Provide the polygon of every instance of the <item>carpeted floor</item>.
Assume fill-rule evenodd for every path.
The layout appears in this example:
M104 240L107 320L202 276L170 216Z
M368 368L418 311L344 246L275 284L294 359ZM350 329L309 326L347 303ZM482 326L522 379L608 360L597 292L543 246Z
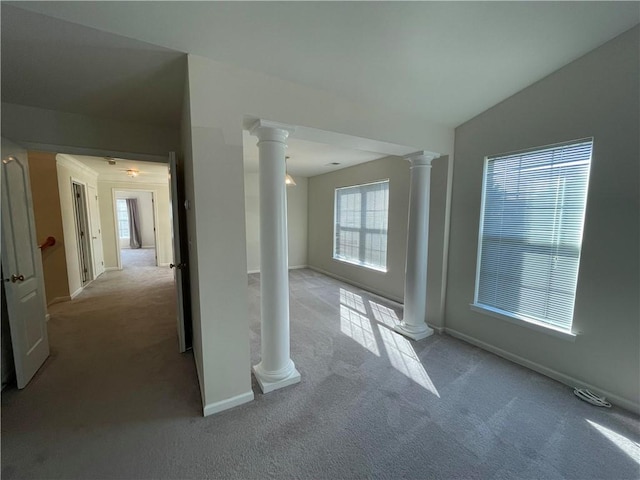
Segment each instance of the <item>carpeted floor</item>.
M138 249L126 248L121 248L121 258L122 268L125 269L141 267L152 267L156 266L156 260L155 255L156 253L155 248L142 248Z
M53 355L26 390L2 392L2 478L235 478L242 479L287 478L334 479L357 478L459 478L616 479L640 477L639 419L621 409L602 410L575 399L570 388L445 335L438 335L420 342L410 342L390 331L401 311L391 303L306 269L291 272L292 356L303 378L300 384L262 396L254 380L255 402L203 419L192 356L177 354L171 274L168 269L152 268L106 273L73 302L51 308L50 335ZM259 360L259 276L249 275L252 363Z

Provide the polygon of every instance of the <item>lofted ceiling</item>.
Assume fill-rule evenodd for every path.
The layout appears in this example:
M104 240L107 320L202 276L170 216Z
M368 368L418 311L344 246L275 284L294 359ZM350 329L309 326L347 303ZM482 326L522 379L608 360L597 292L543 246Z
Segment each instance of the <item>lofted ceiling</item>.
M1 59L2 101L132 122L177 127L181 116L187 52L329 92L347 100L375 105L454 128L640 22L640 2L164 2L47 2L2 2ZM378 152L291 138L288 152L291 174L309 176L386 156ZM257 171L257 147L245 131L245 170Z
M1 62L2 101L12 103L124 121L163 126L179 126L181 115L186 58L185 54L132 39L26 11L2 3L2 17L1 40L2 49Z
M174 2L48 2L9 2L21 8L181 52L192 53L329 92L350 100L380 105L390 109L452 127L462 123L616 36L640 22L640 4L636 2ZM97 66L88 55L83 68L90 69ZM3 20L3 45L5 40L5 24Z

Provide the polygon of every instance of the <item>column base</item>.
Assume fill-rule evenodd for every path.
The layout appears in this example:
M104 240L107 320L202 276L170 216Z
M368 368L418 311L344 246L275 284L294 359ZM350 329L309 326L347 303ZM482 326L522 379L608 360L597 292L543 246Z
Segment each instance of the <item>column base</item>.
M408 325L403 322L395 326L394 330L398 333L415 341L418 341L428 337L434 334L434 330L425 324L424 323L418 327L412 325Z
M259 364L252 367L252 370L257 381L264 395L265 394L300 382L301 376L295 367L292 370L286 377L275 380L270 376L263 374Z

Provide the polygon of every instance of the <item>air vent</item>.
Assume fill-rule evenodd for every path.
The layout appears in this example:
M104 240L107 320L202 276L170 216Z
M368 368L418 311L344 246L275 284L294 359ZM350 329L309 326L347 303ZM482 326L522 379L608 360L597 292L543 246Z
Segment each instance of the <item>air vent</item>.
M104 157L106 161L107 161L109 165L116 165L116 160L112 157Z

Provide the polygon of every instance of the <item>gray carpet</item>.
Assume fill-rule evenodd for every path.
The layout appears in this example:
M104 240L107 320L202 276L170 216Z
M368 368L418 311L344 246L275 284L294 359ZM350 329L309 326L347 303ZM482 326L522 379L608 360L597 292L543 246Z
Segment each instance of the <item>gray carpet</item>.
M142 267L152 267L156 266L155 249L153 248L142 248L138 249L124 248L121 251L121 261L123 269Z
M25 391L11 390L2 394L2 478L328 478L536 478L615 479L640 477L639 419L622 409L601 410L578 400L567 387L443 334L411 344L390 330L400 311L394 306L354 288L305 269L291 272L292 356L303 378L300 384L262 396L254 380L255 402L203 419L191 356L177 354L169 269L152 268L106 273L75 301L53 309L50 330L54 354ZM249 276L252 356L255 364L259 355L259 276Z

